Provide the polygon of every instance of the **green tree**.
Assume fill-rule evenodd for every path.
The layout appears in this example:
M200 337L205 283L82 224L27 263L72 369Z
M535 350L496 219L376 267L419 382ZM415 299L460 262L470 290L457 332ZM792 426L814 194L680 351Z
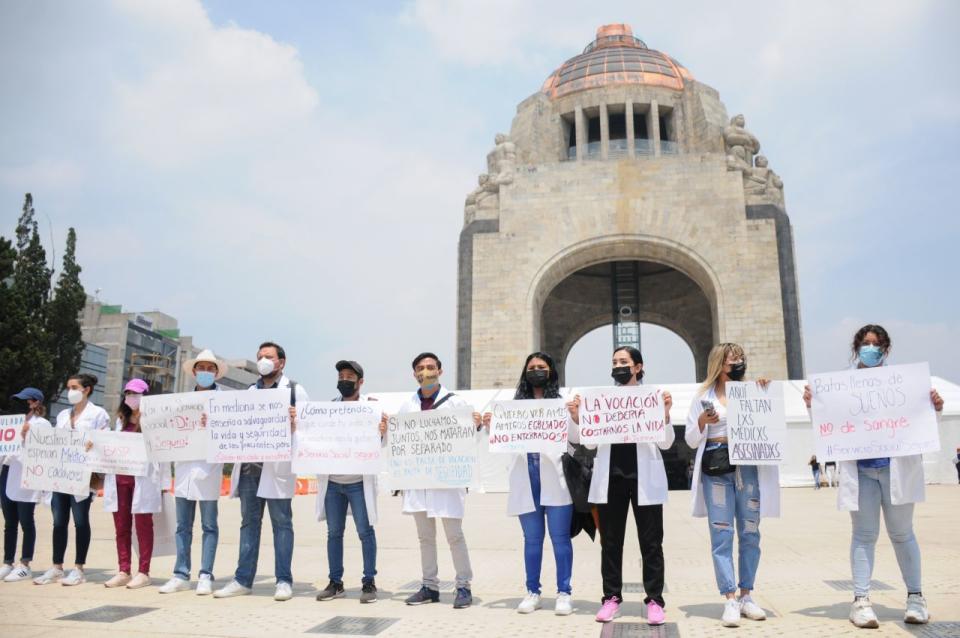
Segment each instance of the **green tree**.
M68 232L66 249L56 287L46 313L47 319L48 352L51 356L51 375L46 385L40 387L46 396L53 398L63 389L67 377L79 369L83 347L80 319L86 300L86 294L79 277L81 269L76 260L76 230L71 227Z
M11 392L13 371L8 364L17 356L15 340L17 336L19 328L15 328L24 320L13 290L14 270L17 252L10 240L0 237L0 411L6 411L9 407L10 395L17 390Z

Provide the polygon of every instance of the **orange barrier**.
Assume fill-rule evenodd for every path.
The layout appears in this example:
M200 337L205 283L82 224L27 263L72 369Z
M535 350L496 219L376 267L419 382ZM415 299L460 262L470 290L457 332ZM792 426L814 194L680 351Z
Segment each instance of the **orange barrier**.
M220 494L222 496L228 496L230 493L231 482L229 477L224 476L222 479Z

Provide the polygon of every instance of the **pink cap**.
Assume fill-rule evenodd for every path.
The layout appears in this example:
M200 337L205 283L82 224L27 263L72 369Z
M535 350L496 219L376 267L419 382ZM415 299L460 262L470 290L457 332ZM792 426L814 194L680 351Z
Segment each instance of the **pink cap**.
M132 392L138 394L145 394L149 391L149 386L143 379L133 378L124 387L124 392Z

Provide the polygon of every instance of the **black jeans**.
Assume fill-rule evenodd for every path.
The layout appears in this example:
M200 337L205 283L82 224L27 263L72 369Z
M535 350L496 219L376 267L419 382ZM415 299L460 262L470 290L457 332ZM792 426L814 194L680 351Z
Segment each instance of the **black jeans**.
M36 537L36 531L34 515L35 503L18 502L8 498L6 490L9 471L9 466L4 465L0 474L0 499L4 520L4 564L12 564L15 558L18 532L18 526L23 528L23 540L21 560L27 562L33 559Z
M68 527L71 511L73 515L76 534L76 564L81 565L85 564L91 538L91 530L89 522L89 512L93 498L92 494L83 501L79 501L72 495L54 492L52 496L53 530L53 565L59 565L63 564L68 541Z
M622 574L623 552L628 510L632 507L638 534L642 563L643 582L646 595L644 602L654 601L665 608L663 594L665 566L662 548L663 534L663 516L662 505L638 506L635 480L611 476L607 496L607 503L598 505L602 552L601 559L601 569L603 584L603 602L614 597L622 601Z

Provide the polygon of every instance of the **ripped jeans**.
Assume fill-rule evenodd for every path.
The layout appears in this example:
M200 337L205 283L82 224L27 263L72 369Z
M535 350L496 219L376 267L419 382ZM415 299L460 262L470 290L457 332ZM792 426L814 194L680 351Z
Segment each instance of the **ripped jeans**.
M701 485L707 510L713 562L717 585L722 596L736 591L737 587L747 590L753 589L761 552L759 527L760 519L760 496L757 466L741 465L734 472L719 476L701 475ZM734 523L736 527L739 545L739 584L737 583L733 559Z

